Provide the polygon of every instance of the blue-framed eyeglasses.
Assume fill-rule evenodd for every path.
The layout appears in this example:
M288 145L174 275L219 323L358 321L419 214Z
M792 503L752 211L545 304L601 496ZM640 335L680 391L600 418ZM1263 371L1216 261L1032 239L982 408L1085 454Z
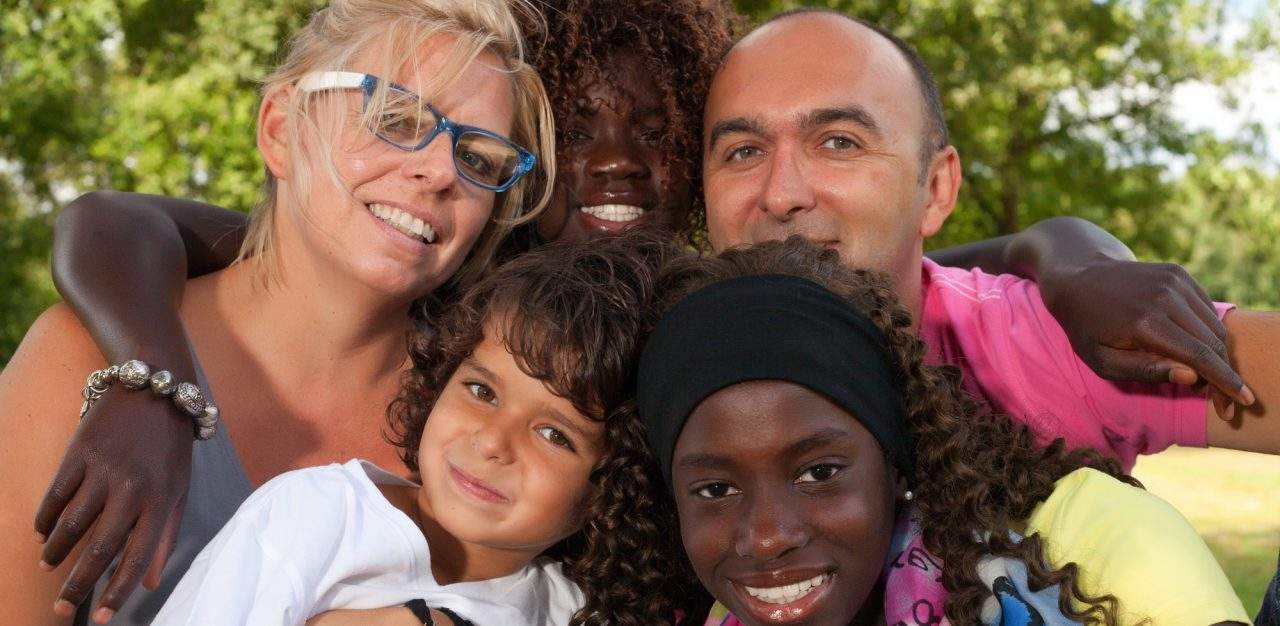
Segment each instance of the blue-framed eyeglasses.
M458 174L479 187L497 192L506 191L535 166L536 158L532 153L498 134L481 128L459 124L448 119L430 104L422 102L418 95L394 83L387 82L381 112L372 122L372 130L378 138L402 150L411 152L423 149L442 132L447 132L452 139L453 161ZM366 113L377 91L380 79L372 75L345 71L324 71L307 74L297 82L298 89L305 93L333 89L360 89L364 95L362 113Z

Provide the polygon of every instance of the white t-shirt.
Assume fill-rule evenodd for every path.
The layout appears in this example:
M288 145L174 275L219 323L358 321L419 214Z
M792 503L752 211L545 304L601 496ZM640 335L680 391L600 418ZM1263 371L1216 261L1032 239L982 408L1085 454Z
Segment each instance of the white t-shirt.
M158 625L275 624L301 624L314 615L333 609L368 609L395 606L419 597L432 607L447 607L480 626L565 624L584 603L581 591L563 574L559 563L541 557L517 572L501 578L440 586L433 578L427 541L418 526L388 501L375 484L413 485L365 461L353 460L346 463L299 470L280 475L256 490L195 560L153 622Z

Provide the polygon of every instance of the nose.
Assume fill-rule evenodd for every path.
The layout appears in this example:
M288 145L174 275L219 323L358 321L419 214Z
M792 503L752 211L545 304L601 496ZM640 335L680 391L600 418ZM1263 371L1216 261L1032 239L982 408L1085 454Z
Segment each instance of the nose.
M485 422L479 425L472 435L472 442L473 450L482 458L488 461L503 465L511 463L514 458L510 433L497 419Z
M456 182L458 176L454 162L451 138L447 133L441 132L420 150L404 153L401 171L406 177L411 179L426 192L437 192L446 190Z
M776 220L786 222L798 214L814 207L816 203L816 196L813 188L806 177L800 161L802 157L794 150L784 146L776 149L770 162L765 181L765 186L760 197L760 208Z
M650 171L644 160L639 153L639 147L630 136L621 136L615 133L609 133L593 142L587 160L588 175L619 180L648 178Z
M753 500L740 517L735 540L735 550L739 556L767 561L779 558L791 551L807 544L809 536L797 507L790 505L784 498L767 497Z

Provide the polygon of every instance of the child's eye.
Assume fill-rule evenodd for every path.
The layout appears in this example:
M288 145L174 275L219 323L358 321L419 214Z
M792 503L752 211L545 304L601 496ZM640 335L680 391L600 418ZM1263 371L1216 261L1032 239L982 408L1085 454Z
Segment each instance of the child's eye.
M718 499L741 493L739 489L726 482L713 482L696 488L693 493L700 498L709 499Z
M555 445L560 446L572 451L575 450L571 440L561 431L551 426L543 426L535 429L540 435Z
M468 382L464 384L470 393L476 398L487 403L496 405L497 401L496 395L490 387L482 383L474 382Z
M843 466L827 463L811 466L796 478L796 483L801 483L824 482L831 479L843 469Z

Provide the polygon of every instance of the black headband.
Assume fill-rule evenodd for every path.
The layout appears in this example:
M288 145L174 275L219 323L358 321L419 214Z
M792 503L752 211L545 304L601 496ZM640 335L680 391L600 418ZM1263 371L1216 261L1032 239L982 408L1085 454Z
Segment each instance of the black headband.
M645 345L638 372L638 406L665 479L671 487L673 457L676 441L689 415L705 398L730 385L753 380L782 380L796 383L828 397L847 411L871 432L892 465L909 478L912 472L914 443L905 425L905 415L891 371L883 334L872 322L834 294L809 280L785 275L756 275L721 281L692 293L664 315Z

